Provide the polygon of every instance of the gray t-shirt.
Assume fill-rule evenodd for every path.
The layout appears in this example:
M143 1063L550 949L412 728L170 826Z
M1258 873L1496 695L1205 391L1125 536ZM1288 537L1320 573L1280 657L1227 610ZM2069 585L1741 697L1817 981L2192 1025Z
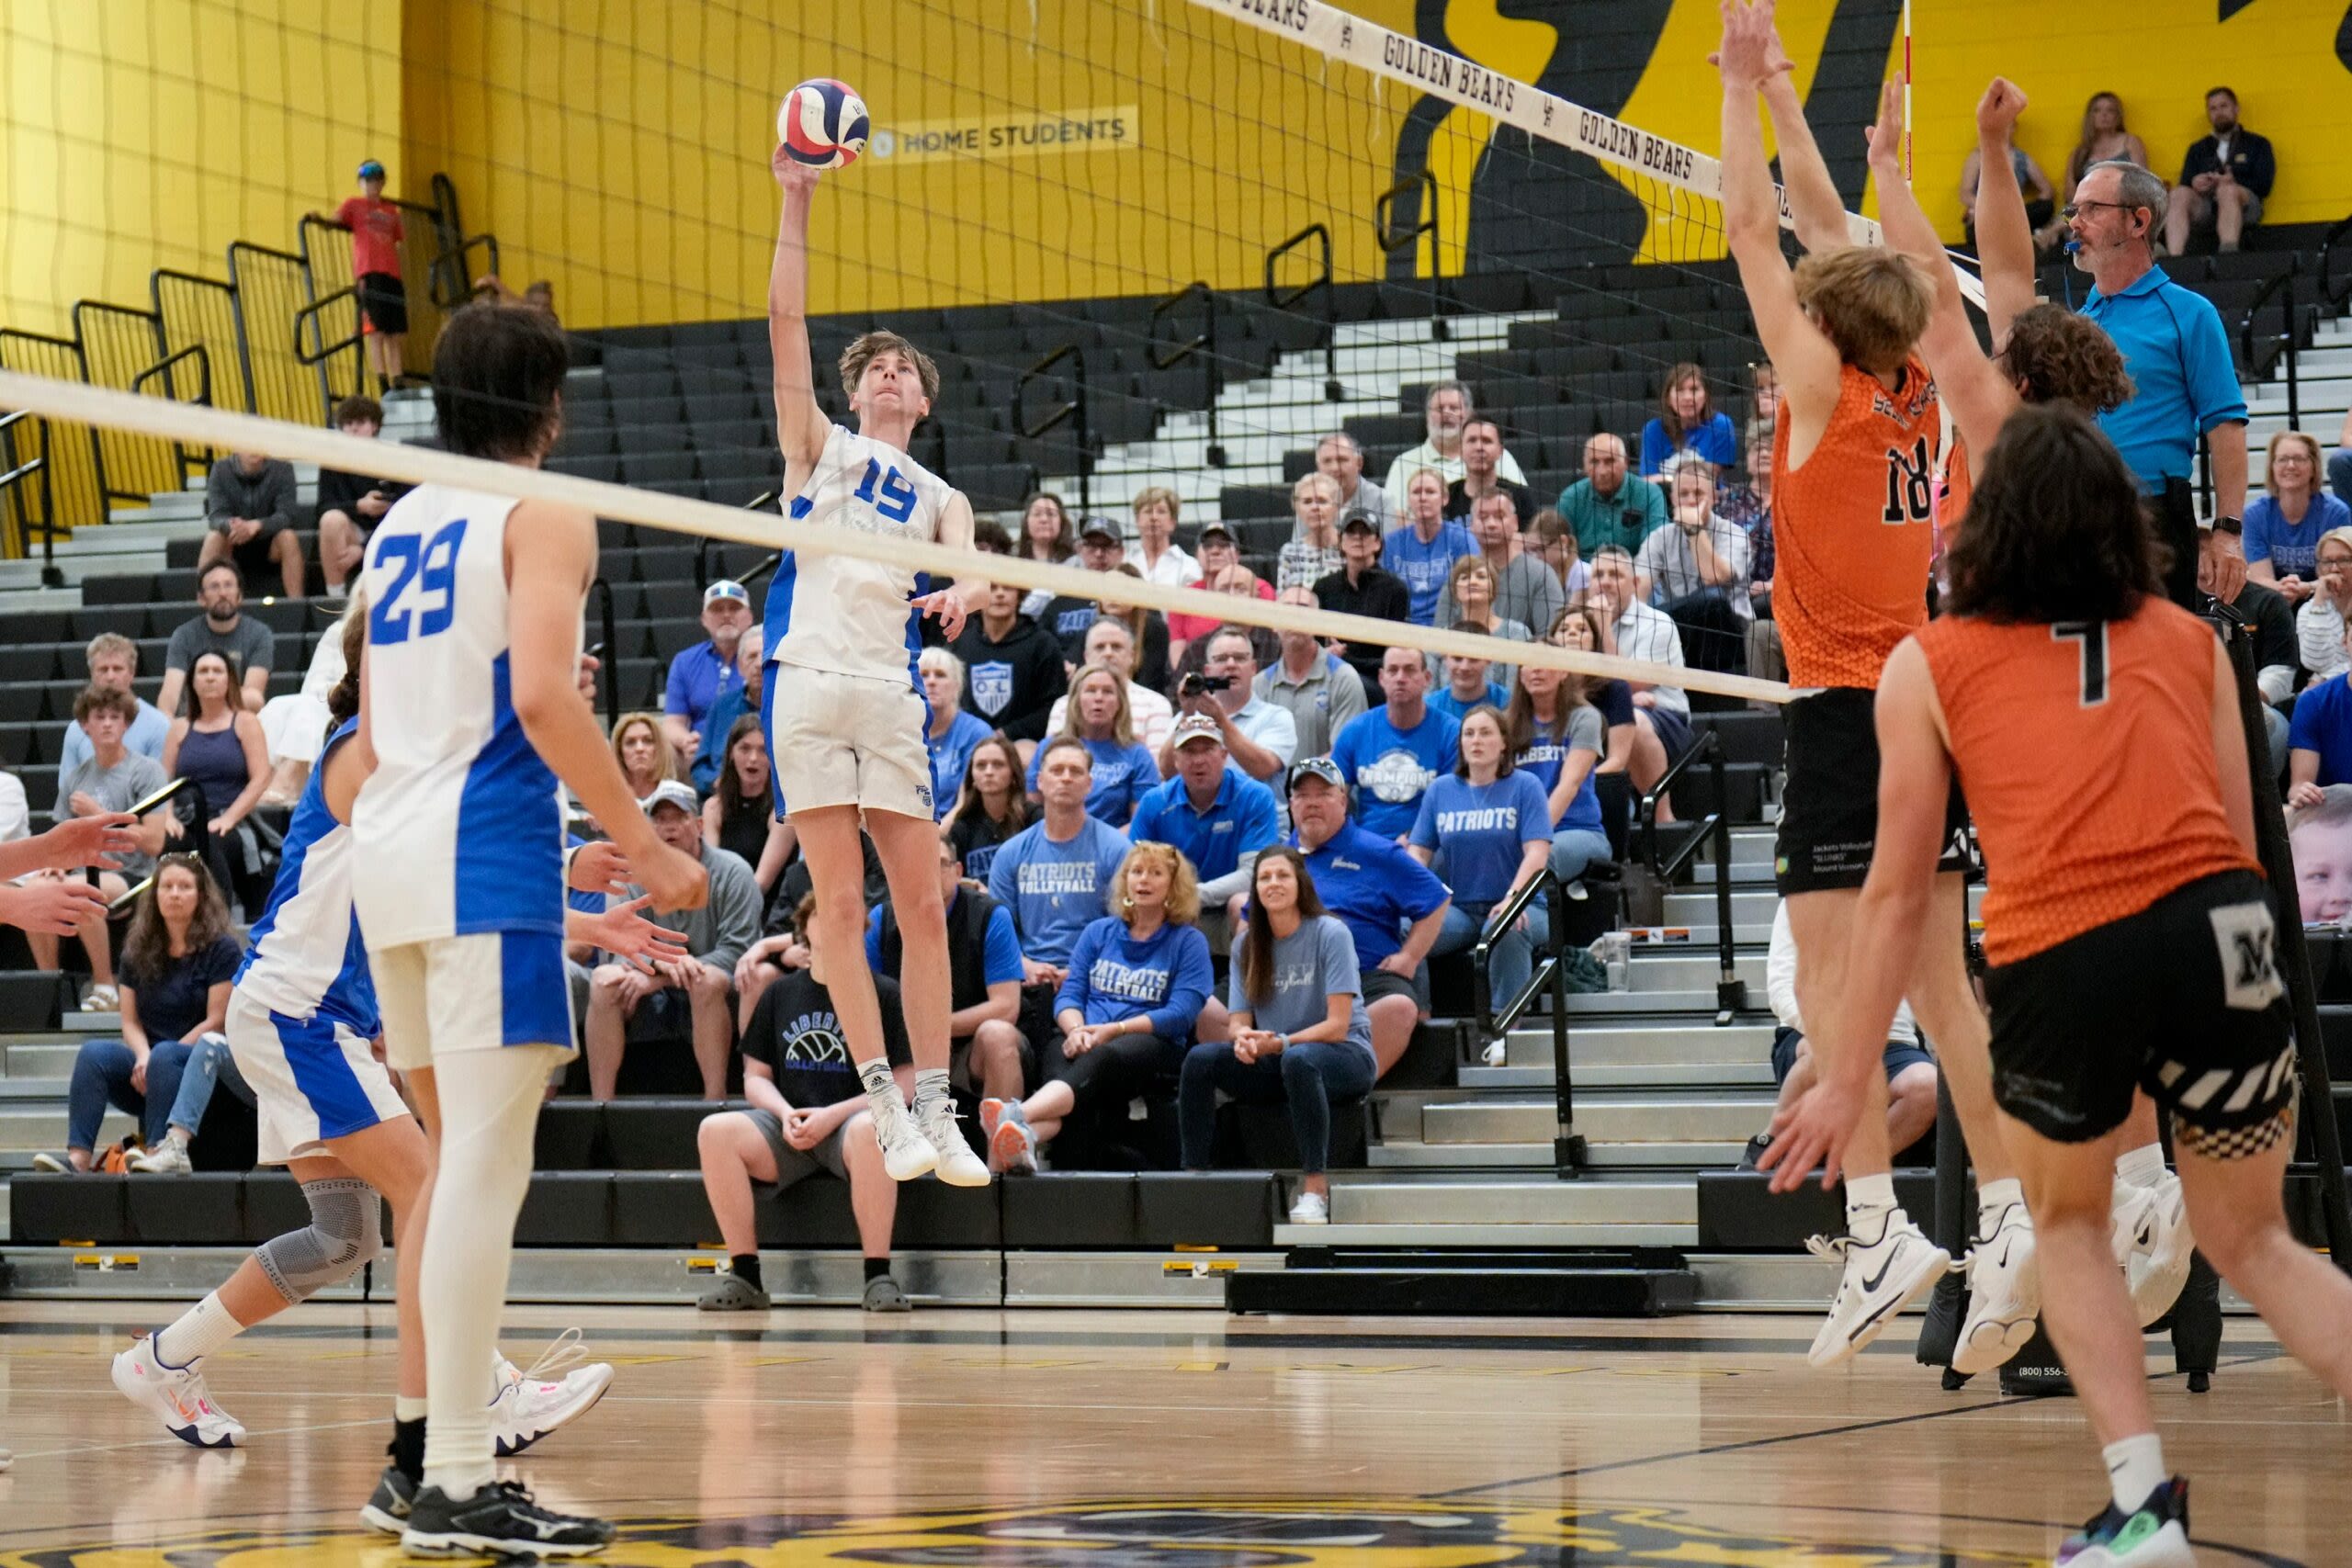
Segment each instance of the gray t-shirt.
M271 670L275 637L270 628L254 617L243 615L225 633L215 629L206 616L200 614L177 627L170 637L165 659L166 671L188 671L197 658L206 652L220 652L234 660L240 681L253 669Z
M1731 569L1733 576L1723 584L1708 584L1702 576L1692 541L1676 522L1650 532L1634 559L1636 572L1653 584L1653 603L1661 607L1712 587L1722 592L1740 618L1751 618L1754 609L1747 591L1751 547L1745 528L1712 513L1705 529L1717 558Z
M708 965L729 972L760 934L761 894L753 870L740 855L713 844L704 843L700 859L707 875L708 892L705 907L690 911L660 912L649 907L639 912L647 920L684 935L690 955ZM606 895L607 908L642 896L645 890L632 883L624 895Z
M1353 998L1346 1043L1359 1048L1377 1069L1353 941L1344 922L1326 914L1302 922L1290 936L1275 940L1272 950L1273 982L1269 997L1258 1001L1244 996L1243 967L1237 953L1229 977L1228 1008L1235 1012L1249 1012L1259 1030L1292 1034L1323 1023L1329 1013L1328 998L1342 991Z
M1589 704L1578 704L1570 714L1566 745L1570 750L1581 749L1606 757L1606 724L1599 710Z
M108 811L121 812L164 787L170 780L158 761L128 750L112 769L102 768L94 756L61 774L52 818L62 823L74 816L70 801L75 793L86 793ZM125 881L133 886L152 874L156 863L153 856L135 852L117 855Z

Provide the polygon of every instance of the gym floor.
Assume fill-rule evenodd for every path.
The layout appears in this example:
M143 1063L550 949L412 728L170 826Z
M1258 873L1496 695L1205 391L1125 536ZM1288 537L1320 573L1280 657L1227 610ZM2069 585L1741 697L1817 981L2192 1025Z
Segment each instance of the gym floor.
M2003 1400L1987 1381L1951 1393L1910 1358L1907 1322L1844 1370L1815 1374L1804 1364L1812 1319L1725 1314L1652 1322L1229 1318L1221 1313L928 1310L885 1319L830 1309L716 1320L679 1307L515 1308L503 1347L519 1363L570 1324L618 1374L601 1405L506 1468L553 1505L605 1513L622 1526L610 1564L1035 1564L1071 1568L1349 1564L1606 1568L1671 1562L1729 1568L1984 1568L2040 1562L2103 1501L2098 1460L2073 1400ZM0 1442L17 1456L0 1480L0 1568L287 1568L399 1561L398 1548L356 1523L388 1439L394 1350L390 1306L312 1305L239 1339L206 1364L212 1393L251 1432L237 1451L191 1451L112 1392L107 1358L179 1309L122 1303L0 1302ZM2195 1534L2207 1564L2352 1564L2342 1495L2351 1445L2343 1407L2248 1320L2235 1319L2211 1393L2192 1396L2164 1357L2149 1361L2156 1408L2172 1466L2192 1477Z

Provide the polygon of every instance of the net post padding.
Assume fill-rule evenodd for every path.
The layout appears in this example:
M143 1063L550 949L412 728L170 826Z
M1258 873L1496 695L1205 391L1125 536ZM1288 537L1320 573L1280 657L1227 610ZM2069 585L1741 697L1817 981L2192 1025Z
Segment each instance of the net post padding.
M1491 660L1504 649L1510 661L1778 704L1790 700L1792 689L1778 682L1492 637L1191 589L1178 589L1075 568L833 528L628 487L215 409L16 372L0 371L0 411L25 409L55 419L148 434L192 446L259 452L338 469L577 506L604 518L753 547L865 558L948 581L965 575L1092 600L1113 596L1115 603L1347 640Z

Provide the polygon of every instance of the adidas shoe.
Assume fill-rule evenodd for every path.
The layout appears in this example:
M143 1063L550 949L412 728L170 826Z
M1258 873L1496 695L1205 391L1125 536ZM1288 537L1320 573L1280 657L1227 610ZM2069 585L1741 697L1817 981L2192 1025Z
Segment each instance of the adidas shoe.
M2144 1329L2171 1311L2188 1280L2195 1246L2177 1175L2168 1170L2154 1188L2133 1187L2118 1180L2114 1190L2112 1244L2117 1263L2124 1269L2138 1323Z
M2196 1559L2188 1540L2188 1483L2177 1475L2157 1488L2136 1509L2127 1513L2111 1505L2062 1545L2054 1560L2057 1568L2195 1568Z
M1808 1241L1808 1250L1818 1258L1842 1260L1843 1273L1827 1318L1810 1349L1808 1359L1816 1369L1838 1365L1871 1343L1900 1311L1928 1291L1952 1265L1949 1253L1931 1244L1898 1208L1888 1208L1881 1217L1876 1236L1867 1241L1852 1234L1832 1239L1817 1236Z
M894 1181L909 1182L939 1169L941 1154L921 1129L894 1084L886 1099L868 1095L875 1134L884 1157L886 1171Z
M1007 1173L1035 1174L1038 1168L1036 1139L1019 1100L984 1100L981 1109L982 1123L988 1138L990 1164L995 1169Z
M519 1482L492 1482L465 1499L451 1499L436 1486L424 1486L415 1494L401 1538L402 1550L415 1556L582 1557L602 1551L615 1537L614 1528L603 1519L565 1515L539 1506Z
M130 1401L153 1414L171 1435L199 1448L232 1448L245 1438L243 1426L214 1404L196 1362L184 1369L168 1368L155 1359L153 1335L143 1335L113 1359L113 1383Z
M497 1365L497 1388L492 1402L491 1423L497 1454L504 1458L518 1454L589 1411L608 1391L615 1372L608 1363L582 1363L587 1356L577 1327L565 1330L527 1370L519 1370L501 1356Z
M2034 1233L2023 1203L2007 1203L1994 1223L1990 1234L1977 1242L1965 1261L1969 1286L1969 1308L1960 1329L1951 1366L1952 1371L1969 1377L1992 1371L2016 1356L2033 1337L2040 1309Z
M953 1100L944 1093L917 1107L914 1117L922 1134L939 1156L935 1174L946 1185L969 1188L989 1186L993 1177L987 1164L973 1152L956 1115Z
M396 1538L402 1534L413 1509L419 1485L393 1465L386 1465L368 1502L359 1512L359 1519L368 1529Z

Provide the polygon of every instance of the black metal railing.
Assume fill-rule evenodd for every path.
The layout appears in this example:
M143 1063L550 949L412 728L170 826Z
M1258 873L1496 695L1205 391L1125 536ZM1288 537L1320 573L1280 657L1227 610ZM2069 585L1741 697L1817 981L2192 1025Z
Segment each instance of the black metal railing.
M1205 281L1195 280L1158 301L1151 310L1148 328L1148 352L1154 369L1167 370L1197 356L1204 368L1204 408L1205 412L1207 442L1204 456L1207 467L1225 468L1227 456L1217 433L1217 404L1222 381L1217 352L1217 294ZM1162 340L1159 330L1164 321L1187 301L1198 298L1204 310L1202 330L1186 341Z
M1080 513L1091 513L1091 479L1093 465L1091 433L1088 406L1088 373L1084 351L1076 344L1065 344L1050 351L1020 374L1014 389L1012 420L1016 434L1025 440L1036 441L1067 422L1071 423L1076 439ZM1070 396L1036 421L1028 421L1023 413L1028 388L1047 378L1065 359L1071 363Z
M1562 908L1566 889L1548 868L1516 890L1489 913L1472 953L1474 1002L1481 1041L1507 1041L1511 1031L1547 990L1550 997L1555 1114L1555 1170L1560 1179L1579 1177L1586 1163L1586 1140L1575 1131L1566 999L1566 925ZM1497 1011L1488 976L1494 944L1545 893L1552 893L1548 942L1526 985Z
M40 457L44 459L46 530L69 536L74 526L101 524L106 518L103 455L95 427L45 419L39 422ZM75 383L89 384L87 358L78 339L0 327L0 367ZM53 542L45 548L45 557L53 551Z
M2301 266L2301 256L2293 256L2286 269L2264 284L2249 302L2237 326L2241 357L2251 376L2265 377L2283 361L2288 400L2289 428L2300 429L2300 400L2298 353L2301 332L2294 284ZM2257 318L2276 295L2280 297L2280 326L2278 333L2257 336ZM2267 361L2257 356L2256 344L2275 351Z
M620 715L616 619L614 592L609 581L600 574L591 583L591 593L598 600L599 626L603 634L598 677L605 716L605 728L608 733L617 725Z
M1717 918L1718 979L1716 1025L1727 1026L1747 1005L1746 983L1737 975L1731 891L1732 843L1726 790L1725 762L1721 739L1713 730L1706 730L1641 798L1636 807L1641 855L1663 885L1670 886L1706 844L1713 843L1713 870ZM1713 810L1692 824L1682 842L1670 855L1663 854L1657 810L1686 769L1700 761L1708 763L1713 793Z
M483 234L465 238L435 259L430 270L434 302L445 310L453 310L470 299L474 291L472 267L469 258L477 250L486 253L485 275L496 276L501 266L497 242L494 235Z
M160 268L151 275L151 293L158 324L158 353L168 355L199 344L208 346L211 405L234 411L254 412L251 367L238 318L234 288L224 281L171 268Z
M138 391L141 376L162 352L157 322L153 311L85 299L71 309L76 341L82 345L89 384ZM184 482L186 466L177 445L164 438L98 426L94 433L102 503L119 501L144 504L158 491Z
M198 342L187 345L159 359L133 377L128 390L142 394L150 381L160 379L164 383L164 398L214 407L211 354L205 344ZM169 446L174 457L174 489L184 485L190 468L209 468L213 454L208 449L192 449L175 439ZM182 360L195 361L197 386L193 399L179 396L175 367Z
M49 459L50 434L46 420L35 419L28 430L35 435L39 454L18 460L16 430L31 416L28 411L20 410L0 415L0 461L12 465L0 474L0 514L12 520L8 555L27 553L29 531L38 526L42 538L43 586L64 587L62 574L54 565L54 541L58 531ZM16 488L28 480L36 482L39 498L38 517L26 502L28 492Z
M2348 215L2329 228L2319 249L2317 265L2317 285L2322 300L2332 310L2340 310L2352 292L2352 276L2348 276L2342 286L2338 286L2334 276L2333 266L2337 246L2352 234L2352 215Z
M254 412L306 424L323 423L331 409L322 371L315 361L301 357L298 333L311 291L307 260L299 254L238 241L228 246L228 266L236 329L247 370Z
M299 228L298 250L305 259L308 301L297 314L294 330L297 357L318 367L324 398L330 406L366 389L365 336L347 232L339 223L307 214Z
M1313 222L1268 251L1265 257L1263 288L1266 304L1278 310L1288 311L1311 294L1320 290L1324 308L1325 394L1327 401L1340 401L1344 391L1336 371L1337 327L1337 299L1334 283L1332 234L1326 223ZM1317 272L1303 284L1284 288L1277 281L1278 265L1282 259L1311 240L1319 242L1320 264Z
M1373 220L1377 242L1388 261L1392 278L1399 270L1399 254L1416 250L1421 235L1430 235L1431 250L1430 295L1431 301L1430 326L1433 341L1449 341L1452 332L1442 314L1443 293L1436 282L1439 273L1438 243L1440 188L1434 174L1425 169L1417 175L1401 178L1374 198ZM1408 225L1398 215L1407 197L1413 198L1416 217ZM1408 279L1418 274L1417 258L1406 254L1401 270Z

